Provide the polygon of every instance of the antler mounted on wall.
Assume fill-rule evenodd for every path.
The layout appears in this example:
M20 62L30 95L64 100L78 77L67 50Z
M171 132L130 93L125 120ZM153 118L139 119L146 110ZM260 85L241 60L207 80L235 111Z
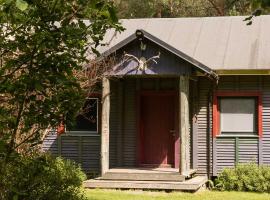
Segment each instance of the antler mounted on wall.
M141 57L139 58L133 55L129 54L124 54L124 58L126 58L125 62L126 61L128 61L133 60L137 62L138 64L138 65L135 70L144 72L148 69L148 65L147 64L152 61L152 63L153 61L156 65L157 63L156 59L159 59L160 57L160 53L159 51L158 55L152 57L148 59L144 58L146 57Z

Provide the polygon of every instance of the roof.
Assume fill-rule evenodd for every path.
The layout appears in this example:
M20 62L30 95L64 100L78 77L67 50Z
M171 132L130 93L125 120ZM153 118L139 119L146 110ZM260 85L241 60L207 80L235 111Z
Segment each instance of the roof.
M255 18L251 26L247 26L243 16L225 17L186 18L162 18L140 19L125 19L121 20L122 24L126 29L123 33L116 33L112 30L107 33L103 41L108 44L100 49L101 53L109 50L112 51L115 46L127 39L132 37L137 29L141 29L147 33L152 37L157 39L163 43L204 66L216 70L233 70L252 69L256 70L261 69L270 69L270 15L266 15Z

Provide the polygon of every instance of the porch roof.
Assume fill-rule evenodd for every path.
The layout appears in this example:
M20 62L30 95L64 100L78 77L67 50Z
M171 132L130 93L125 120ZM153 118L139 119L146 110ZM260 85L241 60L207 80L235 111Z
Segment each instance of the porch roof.
M134 32L138 29L144 30L146 36L162 45L169 50L187 60L203 70L209 71L209 69L216 70L268 70L270 65L270 57L268 53L270 50L270 39L268 36L270 32L270 15L266 15L254 18L252 26L247 26L243 20L246 16L222 17L188 18L164 18L142 19L127 19L121 20L122 24L126 29L123 33L116 33L113 29L106 34L104 41L107 45L100 48L100 52L108 52L108 48L112 53L113 49L135 38Z

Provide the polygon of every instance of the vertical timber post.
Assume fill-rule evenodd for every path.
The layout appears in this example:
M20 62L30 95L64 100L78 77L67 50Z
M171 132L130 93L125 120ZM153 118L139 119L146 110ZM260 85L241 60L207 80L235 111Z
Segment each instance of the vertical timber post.
M190 175L188 174L190 170L190 132L189 111L189 77L187 76L180 76L179 83L179 99L180 107L179 105L180 111L179 123L180 127L179 129L180 131L180 173L186 176Z
M110 106L110 82L108 78L104 77L102 80L102 117L101 121L102 125L101 130L101 175L103 176L109 169L109 126Z

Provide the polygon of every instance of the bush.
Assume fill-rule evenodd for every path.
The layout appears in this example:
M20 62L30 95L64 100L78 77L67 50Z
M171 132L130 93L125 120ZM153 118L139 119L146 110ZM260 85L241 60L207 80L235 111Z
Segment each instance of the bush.
M84 199L84 195L81 189L82 181L86 179L85 174L81 170L79 166L72 161L59 158L55 158L47 154L40 155L36 155L31 157L27 156L18 155L9 162L5 164L0 162L1 171L0 178L0 199L37 200L75 200Z
M234 168L225 168L219 175L216 180L215 185L218 190L237 191L263 192L270 192L270 167L268 166L257 166L259 165L252 163L248 163L250 164L240 164L238 165Z

